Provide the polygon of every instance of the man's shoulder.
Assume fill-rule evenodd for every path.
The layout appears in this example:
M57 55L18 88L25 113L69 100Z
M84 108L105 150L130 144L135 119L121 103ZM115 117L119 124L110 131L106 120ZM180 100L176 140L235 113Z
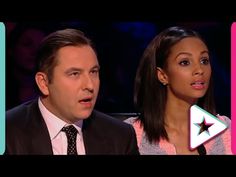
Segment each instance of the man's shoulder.
M130 125L122 121L117 118L111 116L105 113L99 112L101 111L94 110L92 114L92 119L98 123L102 124L102 125L111 127L112 128L126 128L130 127Z
M33 109L37 108L37 104L38 106L37 100L32 100L27 102L26 102L19 105L7 111L6 112L6 119L7 123L10 122L14 122L16 121L20 123L21 122L26 118L29 113Z
M110 115L106 113L101 112L97 110L93 110L92 115L92 117L98 121L104 122L111 123L123 124L122 121L119 120L114 117L113 117Z

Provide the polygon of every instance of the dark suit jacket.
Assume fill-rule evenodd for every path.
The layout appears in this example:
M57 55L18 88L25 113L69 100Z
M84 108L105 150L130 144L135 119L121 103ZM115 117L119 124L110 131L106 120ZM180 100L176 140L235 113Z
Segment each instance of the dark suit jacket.
M39 109L37 99L18 106L6 112L6 150L5 154L25 154L23 155L32 154L44 154L46 155L53 154L51 142L48 130L45 122L43 118ZM102 113L94 110L89 118L85 119L84 121L82 130L86 154L100 154L104 155L109 154L139 154L138 150L136 137L135 132L131 125L125 123Z

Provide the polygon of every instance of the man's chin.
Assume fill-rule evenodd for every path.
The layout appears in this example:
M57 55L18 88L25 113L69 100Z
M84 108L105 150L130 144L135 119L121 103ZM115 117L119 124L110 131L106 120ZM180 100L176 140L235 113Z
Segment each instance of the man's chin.
M85 119L86 119L91 115L92 111L85 111L83 112L78 114L78 116L75 116L82 120Z

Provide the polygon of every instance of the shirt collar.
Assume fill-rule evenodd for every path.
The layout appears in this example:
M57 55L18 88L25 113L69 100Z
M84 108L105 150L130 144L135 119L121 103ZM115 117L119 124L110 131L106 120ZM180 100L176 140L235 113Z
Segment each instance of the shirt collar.
M64 126L68 126L69 124L59 118L52 113L45 107L39 97L38 102L39 108L44 120L45 120L46 125L47 125L50 137L51 140L55 138L60 132L61 130ZM78 131L79 134L82 135L82 130L83 120L80 120L72 124Z

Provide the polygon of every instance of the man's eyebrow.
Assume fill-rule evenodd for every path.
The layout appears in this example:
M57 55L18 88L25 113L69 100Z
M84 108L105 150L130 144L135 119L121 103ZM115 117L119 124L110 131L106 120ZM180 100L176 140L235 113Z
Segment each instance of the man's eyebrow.
M100 66L98 65L96 65L91 68L92 69L100 69Z
M84 70L83 68L73 67L70 68L65 71L65 73L69 73L77 71L81 71L80 72ZM99 65L96 65L94 66L89 70L98 69L99 71L100 67Z
M75 67L72 67L68 69L64 72L67 73L73 72L76 71L82 71L83 69Z

